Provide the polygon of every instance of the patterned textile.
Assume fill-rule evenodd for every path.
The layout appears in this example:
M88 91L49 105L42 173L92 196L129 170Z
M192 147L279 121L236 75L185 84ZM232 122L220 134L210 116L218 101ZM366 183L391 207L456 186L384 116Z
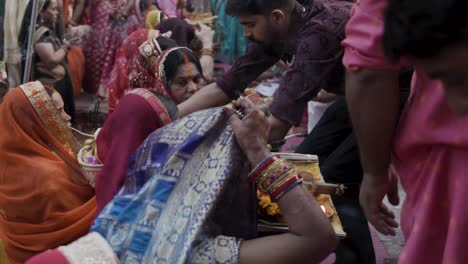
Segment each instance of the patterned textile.
M345 27L350 16L352 4L346 1L340 0L297 0L297 4L292 16L291 27L285 43L272 46L268 46L255 43L250 44L245 55L238 59L227 73L217 80L218 86L229 96L234 99L253 81L281 59L289 64L290 68L281 81L280 87L274 95L274 100L270 107L271 113L277 118L291 125L295 125L299 123L309 101L315 97L322 88L330 92L341 93L344 86L344 67L342 63L343 49L341 42L345 37Z
M99 159L105 164L102 170L96 179L96 185L95 185L97 205L96 213L99 214L102 210L114 197L124 184L131 156L150 134L156 130L172 122L171 117L164 105L153 93L141 88L130 91L127 95L123 96L115 110L105 122L96 140Z
M136 7L132 11L126 18L113 18L115 11L122 7L126 1L120 0L98 0L93 3L92 10L92 16L93 20L91 25L93 30L89 36L85 50L86 58L86 71L85 78L86 84L84 87L88 93L96 93L99 87L99 95L107 97L108 93L107 87L104 85L108 80L114 64L114 59L116 52L126 37L138 28L143 26L144 21L144 17L138 17Z
M159 35L159 32L155 30L139 29L134 32L124 40L122 44L116 53L115 62L109 77L103 84L109 92L109 112L112 113L119 101L127 90L138 88L154 89L156 86L156 80L154 71L156 58L161 54L161 49L156 39ZM164 95L169 96L164 88L156 91Z
M96 220L92 229L105 237L116 253L122 263L237 263L240 240L251 238L254 232L255 220L255 210L246 210L249 206L249 191L253 191L246 178L240 176L243 171L243 156L235 141L232 129L227 124L227 120L221 109L210 109L193 114L152 133L132 157L125 184L111 203L107 206ZM244 231L249 228L254 231L248 234Z

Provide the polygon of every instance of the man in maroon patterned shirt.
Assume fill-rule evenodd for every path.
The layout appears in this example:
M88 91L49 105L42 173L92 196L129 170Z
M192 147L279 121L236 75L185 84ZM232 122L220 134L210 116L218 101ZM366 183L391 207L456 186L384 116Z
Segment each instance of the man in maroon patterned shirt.
M272 127L270 140L275 141L283 138L291 126L298 124L309 101L314 98L321 89L337 93L343 90L344 80L344 69L342 62L343 49L340 43L345 38L345 26L349 18L352 4L348 1L328 0L228 0L226 12L239 18L240 23L244 26L244 34L251 42L245 55L239 58L228 72L214 83L202 89L191 98L179 106L180 115L184 116L195 111L228 103L232 99L238 98L248 85L264 72L280 60L287 62L290 68L284 77L271 105L269 111L273 114L269 117Z
M246 54L238 59L230 70L215 83L204 88L178 107L182 116L201 109L226 104L229 100L238 98L247 86L265 71L282 59L289 65L289 70L283 78L270 107L271 115L269 119L271 126L270 142L282 139L291 126L299 123L308 102L314 98L321 89L336 93L342 92L344 85L344 68L342 64L344 48L340 45L345 36L345 27L349 19L353 1L332 0L228 0L226 12L237 17L244 28L244 34L251 42ZM344 227L349 236L339 243L336 253L336 263L349 263L370 264L375 263L375 255L367 222L357 201L356 193L344 198L337 206ZM361 176L355 168L360 166L357 151L352 153L346 152L342 156L335 155L341 162L349 166L354 174ZM337 141L334 128L326 127L326 132L318 138ZM360 183L360 177L348 177L348 169L341 174L346 176L338 183ZM347 119L347 111L339 111L330 122L342 123ZM324 177L332 178L342 171L335 170ZM342 164L333 163L329 166L337 167ZM309 145L318 146L317 142L308 143ZM309 150L303 153L318 149L303 147ZM357 157L349 158L354 153Z

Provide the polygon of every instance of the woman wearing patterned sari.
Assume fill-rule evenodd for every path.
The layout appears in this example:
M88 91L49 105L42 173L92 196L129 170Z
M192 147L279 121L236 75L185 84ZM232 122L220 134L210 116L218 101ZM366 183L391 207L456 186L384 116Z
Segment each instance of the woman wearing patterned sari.
M0 138L0 239L5 246L6 252L11 263L22 263L35 254L70 242L87 233L94 217L95 206L94 191L89 185L84 184L85 180L75 157L77 146L67 124L70 117L63 112L63 102L57 92L43 87L41 83L35 82L23 85L10 91L5 97L3 102L0 106L0 131L7 131Z
M86 59L86 64L85 87L89 93L95 93L99 90L99 96L107 97L108 91L103 84L109 77L113 67L115 55L117 50L125 39L134 31L143 26L144 22L144 18L140 9L139 1L133 0L126 1L122 0L98 0L93 3L91 14L93 20L91 24L93 30L90 35L85 49Z
M332 251L336 244L336 238L329 221L311 195L301 183L301 176L290 163L270 153L266 147L269 125L266 116L248 100L242 100L235 105L246 115L241 121L231 110L211 109L195 113L154 132L145 141L132 157L124 186L96 220L89 235L68 246L37 256L29 264L50 263L77 263L84 258L115 263L115 257L109 249L110 245L121 263L247 263L318 263ZM252 182L257 182L261 188L266 188L279 205L289 227L289 233L255 239L255 198L250 200L249 192L254 190ZM258 165L247 178L244 172L245 160L243 152L252 164ZM107 250L86 252L90 248L104 248L102 237L108 242Z
M175 105L186 100L205 84L204 79L201 73L201 65L188 48L176 47L164 51L157 60L154 68L157 69L156 77L153 88L141 88L133 90L122 98L116 108L104 125L97 139L98 159L104 162L104 168L96 179L97 209L98 213L111 201L123 184L131 155L150 133L172 122L176 117L177 109ZM151 90L154 94L146 90Z
M150 134L156 130L172 122L177 116L177 107L170 98L156 92L141 88L137 88L128 92L120 101L112 115L107 119L97 137L97 142L98 158L104 163L104 167L98 176L95 185L97 206L96 213L98 213L111 201L118 190L123 184L130 157L146 138Z
M161 22L156 28L162 33L171 32L171 38L176 41L178 46L187 47L191 49L194 53L198 55L202 66L203 66L203 73L207 80L212 80L214 68L214 59L215 53L213 47L213 41L214 31L206 25L198 25L194 26L190 24L185 20L180 18L169 18Z
M139 29L126 38L122 45L117 52L114 66L109 79L103 84L109 92L109 113L113 112L120 98L124 95L127 90L138 88L145 88L151 90L156 89L156 82L154 70L157 59L161 54L163 50L177 46L174 42L160 35L158 30ZM159 92L165 94L165 90L162 86Z

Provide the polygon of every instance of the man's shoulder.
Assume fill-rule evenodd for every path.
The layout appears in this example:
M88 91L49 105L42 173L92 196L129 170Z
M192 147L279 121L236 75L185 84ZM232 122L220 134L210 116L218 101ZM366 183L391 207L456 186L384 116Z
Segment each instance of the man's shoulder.
M303 28L303 33L306 35L312 35L316 33L324 34L329 33L337 36L340 38L344 39L345 35L345 27L350 18L351 10L353 3L345 0L303 0L303 1L307 11L307 21Z

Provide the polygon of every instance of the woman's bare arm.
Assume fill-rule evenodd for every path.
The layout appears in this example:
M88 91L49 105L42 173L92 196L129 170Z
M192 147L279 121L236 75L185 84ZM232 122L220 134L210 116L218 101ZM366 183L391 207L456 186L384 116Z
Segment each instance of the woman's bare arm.
M282 213L289 227L289 233L245 241L241 243L239 260L240 264L275 263L317 263L324 259L336 248L337 238L329 220L325 215L314 198L302 185L298 185L283 196L278 202ZM255 165L272 154L267 148L266 144L270 128L270 124L264 113L248 100L241 100L237 103L246 116L241 120L231 111L227 110L230 117L230 123L233 128L237 141L250 162Z
M209 49L213 50L213 44L214 30L203 24L198 24L199 30L196 30L196 36L201 40L203 47L203 49ZM204 77L208 80L210 81L213 79L214 67L214 57L206 54L202 54L200 58L200 62L202 67ZM214 50L212 54L213 56L214 54Z
M267 264L284 263L318 263L327 257L336 248L337 242L337 238L329 221L311 194L301 185L299 185L287 193L279 202L280 209L289 227L289 233L279 235L271 236L245 241L241 243L239 262L242 264L259 264L263 263Z
M54 49L53 45L50 43L39 43L35 44L35 49L38 55L42 62L43 62L47 65L52 67L57 65L63 62L66 58L67 53L66 48L61 48L56 51Z
M198 111L212 107L219 106L226 104L231 100L224 92L216 83L214 83L204 87L187 100L178 105L179 115L181 118L192 113Z

